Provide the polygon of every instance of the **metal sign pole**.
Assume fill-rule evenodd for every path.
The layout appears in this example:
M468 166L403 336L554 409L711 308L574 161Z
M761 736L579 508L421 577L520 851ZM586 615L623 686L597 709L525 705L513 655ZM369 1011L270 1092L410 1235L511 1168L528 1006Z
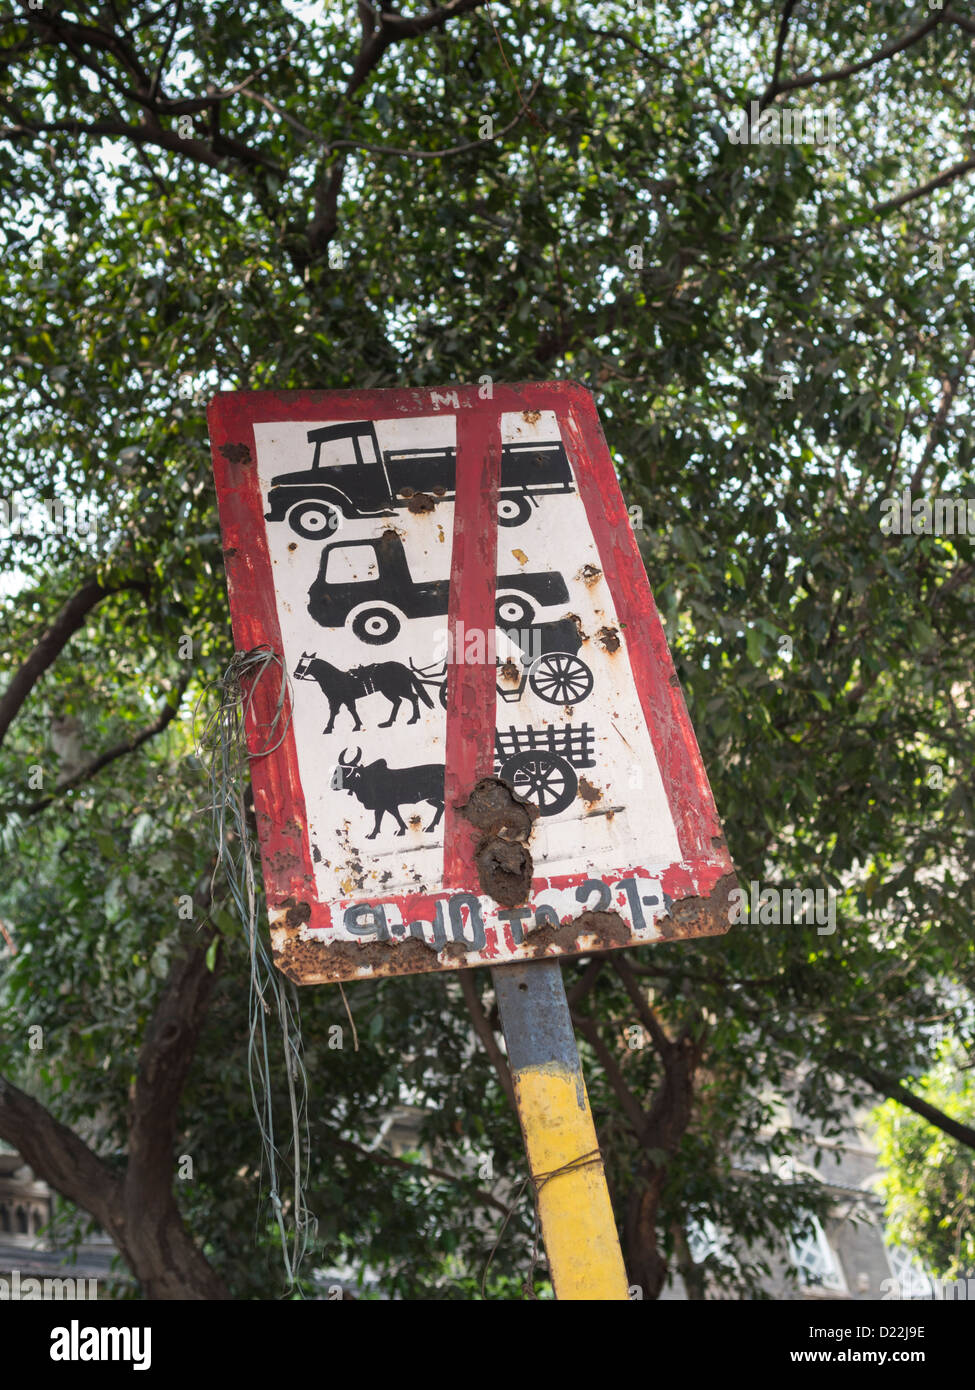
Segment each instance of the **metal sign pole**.
M543 960L491 969L508 1055L508 1059L555 1295L560 1300L628 1300L628 1284L604 1171L558 960Z

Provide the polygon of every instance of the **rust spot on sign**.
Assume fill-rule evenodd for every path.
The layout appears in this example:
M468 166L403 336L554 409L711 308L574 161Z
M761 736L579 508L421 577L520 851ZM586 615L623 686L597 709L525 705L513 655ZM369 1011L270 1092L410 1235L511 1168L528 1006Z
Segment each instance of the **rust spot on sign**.
M590 805L592 805L601 800L603 794L601 790L590 783L585 777L579 779L578 786L578 795Z
M522 414L526 423L533 425L537 423L541 416L541 412L536 410L525 410Z
M252 460L250 451L248 446L244 444L229 444L220 447L220 452L231 465L251 464Z
M429 494L421 492L415 492L410 495L407 504L407 508L411 513L419 514L432 512L435 508L436 504L436 499Z
M533 823L540 813L537 807L517 796L508 784L495 776L483 777L475 784L468 802L455 808L478 829L488 835L524 840L530 835Z
M667 916L656 920L655 925L663 940L675 940L723 933L728 928L730 915L729 902L730 893L738 886L736 875L732 872L719 879L709 897L690 896L673 902L670 912Z
M298 928L311 917L311 905L306 902L298 902L293 898L288 898L280 906L286 909L285 924L291 928Z
M618 630L614 628L603 627L596 634L597 640L602 647L609 653L615 653L620 648L620 640Z
M433 494L438 498L443 498L446 494L446 488L439 484L432 489Z
M586 564L581 570L577 577L583 581L587 586L592 587L602 576L602 571L592 564Z
M435 947L413 937L400 943L366 942L334 942L327 946L321 942L288 938L281 951L275 953L275 964L289 978L299 984L317 980L354 980L358 971L367 968L377 975L399 975L429 968L431 951L436 954Z
M501 679L516 683L520 680L519 670L513 660L509 658L499 669Z
M527 846L519 842L496 837L484 840L474 854L481 888L499 903L506 907L515 907L526 901L530 893L533 868L532 858Z
M299 866L301 862L300 855L296 852L283 849L267 854L267 864L276 871L281 872Z
M586 911L576 918L558 926L547 925L530 930L526 938L526 946L532 958L579 949L579 938L583 936L595 937L595 945L585 947L594 950L626 945L631 942L631 930L619 914L613 911Z
M288 546L289 552L294 552L297 548L297 542L291 542Z
M475 860L481 889L504 907L515 907L525 902L530 895L533 866L527 843L539 811L533 804L517 797L509 785L497 777L483 777L475 784L468 801L456 809L482 833L475 852Z

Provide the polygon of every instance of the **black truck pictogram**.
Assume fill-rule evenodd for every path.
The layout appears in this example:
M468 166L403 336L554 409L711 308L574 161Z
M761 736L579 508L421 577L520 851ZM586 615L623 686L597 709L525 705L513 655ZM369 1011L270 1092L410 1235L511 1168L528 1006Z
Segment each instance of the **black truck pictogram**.
M296 534L317 540L337 529L341 518L392 516L411 505L417 496L449 500L455 496L456 456L455 448L380 450L373 422L346 422L308 431L307 440L315 449L310 468L274 477L269 492L267 522L287 521ZM528 519L538 496L574 491L571 468L560 440L508 444L502 449L498 518L501 526L518 526Z
M391 642L402 628L401 616L410 619L447 615L449 586L448 579L413 582L402 541L396 532L387 528L378 539L330 543L322 548L318 575L309 590L308 611L315 622L324 627L343 627L353 613L351 631L362 641L375 646ZM516 619L527 626L534 621L537 606L567 602L569 592L560 573L519 573L497 576L497 625L503 629L514 625ZM350 572L358 577L341 579L340 575Z

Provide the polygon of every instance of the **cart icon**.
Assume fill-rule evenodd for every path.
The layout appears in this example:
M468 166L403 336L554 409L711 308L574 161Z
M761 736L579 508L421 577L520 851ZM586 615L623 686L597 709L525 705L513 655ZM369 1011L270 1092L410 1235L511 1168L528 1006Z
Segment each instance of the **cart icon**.
M527 685L544 702L564 706L575 705L586 699L593 689L593 673L577 654L582 642L573 619L563 619L553 622L534 625L524 629L501 628L521 654L521 672L519 678L514 661L496 663L506 679L518 679L515 685L497 683L497 693L506 704L521 701ZM447 659L437 665L419 668L410 662L412 671L421 684L438 685L441 707L447 708Z
M521 647L520 639L525 641L529 656L519 683L514 689L498 686L498 693L507 704L520 701L527 683L538 697L547 703L565 706L580 703L588 697L593 687L593 672L578 655L581 639L575 622L571 618L535 625L527 629L516 629L503 625L503 614L499 613L502 629L515 645ZM524 649L521 658L525 662Z
M540 729L530 726L520 729L513 726L495 731L495 768L497 776L510 784L517 795L536 804L542 816L553 816L564 810L574 801L578 788L576 769L593 768L593 729L587 722L577 727L547 725Z

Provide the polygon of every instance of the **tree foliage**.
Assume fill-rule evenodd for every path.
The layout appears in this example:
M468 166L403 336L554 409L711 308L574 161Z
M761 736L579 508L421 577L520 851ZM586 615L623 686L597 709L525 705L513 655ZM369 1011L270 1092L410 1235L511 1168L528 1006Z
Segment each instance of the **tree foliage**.
M0 627L9 677L0 705L4 862L0 1130L68 1200L114 1234L144 1293L275 1297L284 1289L274 1210L261 1201L261 1151L247 1083L247 949L213 869L192 712L232 653L204 412L215 389L370 386L575 377L594 389L628 500L643 509L640 541L742 882L833 890L837 930L749 922L723 938L565 966L631 1279L652 1298L675 1268L700 1288L687 1237L706 1220L728 1234L720 1278L731 1292L756 1293L769 1246L823 1208L817 1185L776 1176L810 1134L839 1135L854 1100L882 1095L909 1109L945 1028L964 1058L972 1046L972 536L884 533L885 499L973 495L970 419L972 194L967 78L975 21L949 6L745 4L698 0L681 7L453 0L405 15L370 5L50 3L0 16L0 314L5 402L0 415L0 494L96 520L0 534L6 577ZM309 1202L319 1218L314 1265L362 1274L364 1287L418 1299L473 1296L524 1168L486 980L417 978L349 987L358 1051L336 990L307 990L300 1001L311 1092ZM730 140L753 101L761 112L832 108L830 144ZM528 1267L533 1213L523 1197L490 1264L489 1294L517 1298ZM404 1103L421 1114L421 1152L398 1163L374 1142L382 1116ZM926 1119L954 1127L946 1170L969 1163L970 1116L947 1083ZM193 1156L193 1181L174 1178L183 1154Z

